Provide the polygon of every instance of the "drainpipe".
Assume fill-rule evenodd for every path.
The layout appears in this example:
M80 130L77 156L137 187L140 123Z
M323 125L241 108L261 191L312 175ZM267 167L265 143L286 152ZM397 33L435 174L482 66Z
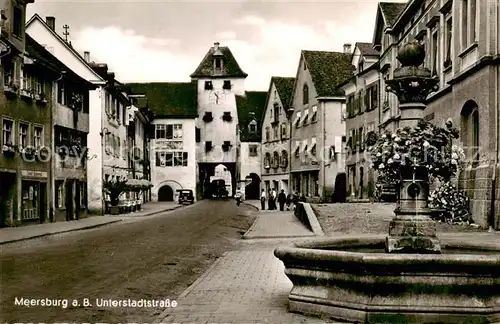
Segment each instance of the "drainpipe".
M499 142L500 140L499 122L498 119L500 118L499 113L500 105L499 101L500 79L500 69L498 65L496 67L496 75L497 73L495 88L495 116L494 120L495 126L495 152L493 169L491 189L491 193L490 216L489 214L490 221L490 225L489 230L492 231L496 228L495 220L495 211L496 189L497 167L499 162L498 158L500 146ZM496 25L496 30L497 40L496 38L497 50L499 47L499 42L500 40L498 36L500 32L498 22ZM500 18L500 6L497 5L497 23Z
M323 182L322 195L326 202L325 188L326 184L326 174L325 159L324 154L325 156L326 133L326 128L325 126L326 122L325 117L326 119L326 111L325 113L326 107L326 103L324 102L320 105L319 105L322 109L323 113L322 124L323 138L322 159L321 163L323 171ZM342 110L342 105L341 107L341 112ZM335 152L332 153L335 154ZM331 161L328 162L331 163Z

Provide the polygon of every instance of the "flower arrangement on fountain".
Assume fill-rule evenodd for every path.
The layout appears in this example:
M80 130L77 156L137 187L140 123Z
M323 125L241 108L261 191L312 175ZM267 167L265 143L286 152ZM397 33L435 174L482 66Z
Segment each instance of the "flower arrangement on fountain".
M379 171L379 178L385 178L384 181L391 179L395 183L401 180L401 172L404 170L412 170L416 168L425 168L429 176L438 178L443 180L447 180L452 176L463 166L465 159L465 155L462 149L457 146L451 145L453 138L458 138L458 131L452 127L442 128L434 125L424 120L420 120L417 126L413 128L407 127L400 129L393 133L387 131L378 135L375 144L369 148L372 159L372 164L375 169Z
M449 223L471 224L469 209L469 199L462 191L458 190L457 186L449 181L443 183L429 195L429 206L433 211L430 217L437 221Z

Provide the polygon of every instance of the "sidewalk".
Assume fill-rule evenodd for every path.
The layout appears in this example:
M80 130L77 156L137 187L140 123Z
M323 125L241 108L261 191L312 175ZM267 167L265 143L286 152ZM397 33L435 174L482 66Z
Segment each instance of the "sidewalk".
M295 216L292 211L261 211L257 214L257 218L248 231L244 234L243 239L269 238L282 238L305 237L315 236L315 234L303 225Z
M268 247L255 250L252 246L252 250L236 251L230 252L218 260L176 300L179 306L165 310L152 324L167 323L307 323L317 324L330 322L321 319L288 312L288 294L293 286L284 273L284 266L273 254L274 247Z
M153 324L168 323L234 323L250 324L257 323L308 323L317 324L321 323L342 324L341 322L296 314L288 312L288 295L292 287L292 282L285 276L283 263L274 256L273 252L276 247L282 244L288 244L292 240L244 240L242 250L229 252L219 259L196 281L182 293L176 300L178 307L167 309L157 317ZM443 233L439 236L446 242L471 241L483 242L498 239L498 234L491 233L452 233Z
M183 206L176 203L169 202L163 203L147 203L142 206L143 211L127 214L113 215L97 216L93 216L73 221L65 221L16 227L4 228L0 229L0 245L10 243L46 236L62 233L81 230L94 228L118 222L133 217L149 216L175 209L182 207Z

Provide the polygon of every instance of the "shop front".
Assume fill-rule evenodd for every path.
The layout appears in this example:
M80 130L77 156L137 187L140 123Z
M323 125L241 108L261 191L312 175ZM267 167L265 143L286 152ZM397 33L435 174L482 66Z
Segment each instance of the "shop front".
M20 207L20 213L16 219L22 224L25 225L36 223L44 223L49 221L48 202L48 193L47 189L48 177L47 172L39 171L21 170L20 193L19 197Z

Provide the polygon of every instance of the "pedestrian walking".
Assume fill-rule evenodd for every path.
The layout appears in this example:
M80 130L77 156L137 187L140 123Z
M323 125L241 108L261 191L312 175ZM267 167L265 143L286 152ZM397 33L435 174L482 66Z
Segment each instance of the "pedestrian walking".
M289 210L291 209L292 198L290 193L289 193L286 198L286 207L287 205L286 210L290 211Z
M268 189L268 210L273 210L273 203L272 199L273 201L272 193L271 189Z
M272 191L273 203L273 210L277 210L277 193L275 188L274 187Z
M299 200L299 195L297 191L296 191L293 196L292 200L294 207L293 205L294 210L297 208Z
M266 198L266 194L264 189L262 189L261 192L260 200L261 204L261 210L265 210L265 204Z
M283 188L281 191L278 197L279 207L280 205L280 211L284 211L284 207L286 202L286 195Z

